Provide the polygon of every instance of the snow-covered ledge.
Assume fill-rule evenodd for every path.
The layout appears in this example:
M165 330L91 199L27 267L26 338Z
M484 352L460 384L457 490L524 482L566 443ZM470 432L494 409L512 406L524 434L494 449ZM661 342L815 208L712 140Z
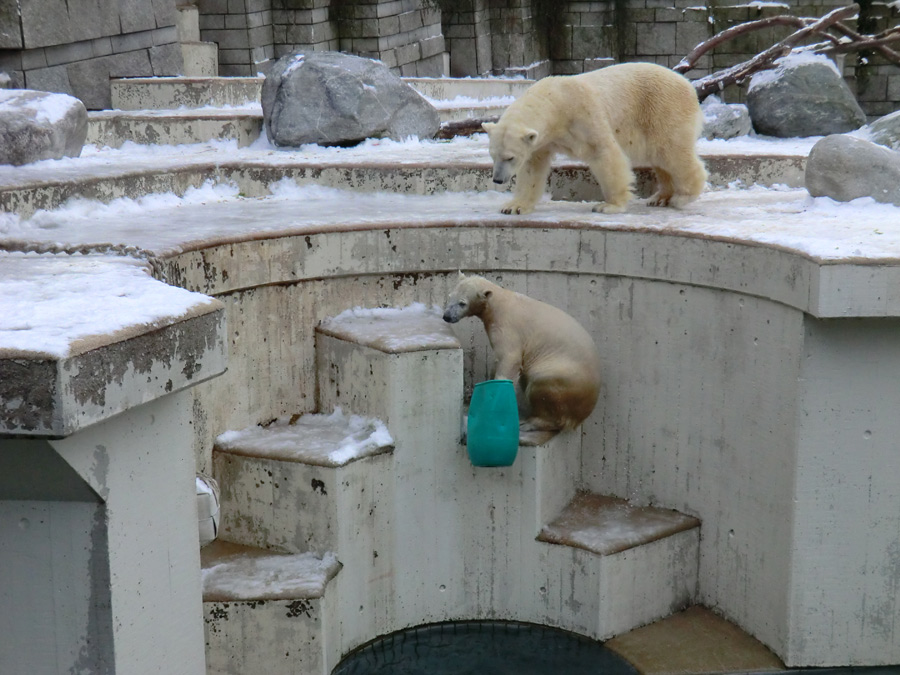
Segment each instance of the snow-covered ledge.
M0 564L9 593L0 593L0 661L9 672L164 672L197 675L205 673L199 568L191 387L225 370L225 312L219 301L153 280L144 260L104 255L62 255L0 252L0 292L4 309L0 321L0 542Z
M131 258L91 255L44 255L0 252L0 294L4 299L4 315L0 320L0 435L62 438L126 410L216 376L225 369L224 310L219 301L153 280L143 261Z

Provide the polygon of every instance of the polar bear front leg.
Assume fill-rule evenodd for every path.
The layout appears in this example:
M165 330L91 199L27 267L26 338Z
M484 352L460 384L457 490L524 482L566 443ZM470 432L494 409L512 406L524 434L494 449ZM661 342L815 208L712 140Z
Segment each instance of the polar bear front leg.
M595 205L592 210L601 213L623 213L632 197L634 177L630 162L622 150L615 144L610 144L600 149L599 153L588 159L589 168L600 186L604 196L604 201Z
M504 205L501 209L501 213L508 214L524 214L531 213L542 195L547 182L550 171L552 153L547 150L540 150L530 157L519 171L516 177L516 182L514 194L514 199Z

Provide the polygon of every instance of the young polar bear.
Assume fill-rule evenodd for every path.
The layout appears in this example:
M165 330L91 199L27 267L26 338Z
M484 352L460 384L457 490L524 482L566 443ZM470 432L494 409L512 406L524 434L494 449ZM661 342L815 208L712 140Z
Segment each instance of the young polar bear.
M531 212L543 193L553 156L560 152L587 163L602 190L605 200L592 209L597 212L623 213L632 195L634 179L632 167L653 167L659 187L648 203L652 206L682 206L698 197L705 185L707 173L695 150L695 144L702 130L703 117L694 88L686 78L664 67L648 63L626 63L575 76L548 77L540 80L509 106L496 124L486 123L482 126L489 135L494 183L504 184L517 174L514 198L502 207L501 213L524 214Z
M528 417L519 425L522 431L549 431L573 429L583 422L592 411L598 398L600 385L599 360L594 342L587 332L574 318L557 308L524 295L504 289L480 276L466 276L460 273L458 284L450 295L443 319L452 324L467 316L475 316L482 320L496 360L495 378L518 382L526 400Z

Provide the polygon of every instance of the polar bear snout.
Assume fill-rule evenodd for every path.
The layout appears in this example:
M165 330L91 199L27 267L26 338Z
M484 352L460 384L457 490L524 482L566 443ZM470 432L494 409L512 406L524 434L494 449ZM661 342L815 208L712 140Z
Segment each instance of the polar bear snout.
M443 320L448 323L456 323L459 319L448 309L443 315Z

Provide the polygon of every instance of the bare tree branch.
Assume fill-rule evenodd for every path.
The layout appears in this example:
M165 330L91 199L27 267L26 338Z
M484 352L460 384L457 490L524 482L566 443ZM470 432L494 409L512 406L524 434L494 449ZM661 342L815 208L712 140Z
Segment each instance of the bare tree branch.
M473 118L451 122L446 122L442 124L435 138L440 139L449 139L458 136L468 136L481 131L482 124L489 122L497 122L500 117L497 116L482 118Z
M814 35L823 33L835 24L856 14L860 8L855 4L833 10L821 18L806 25L779 42L748 60L719 72L693 81L694 86L701 101L710 95L723 89L728 85L741 83L754 72L772 67L774 61L792 52L795 46Z

